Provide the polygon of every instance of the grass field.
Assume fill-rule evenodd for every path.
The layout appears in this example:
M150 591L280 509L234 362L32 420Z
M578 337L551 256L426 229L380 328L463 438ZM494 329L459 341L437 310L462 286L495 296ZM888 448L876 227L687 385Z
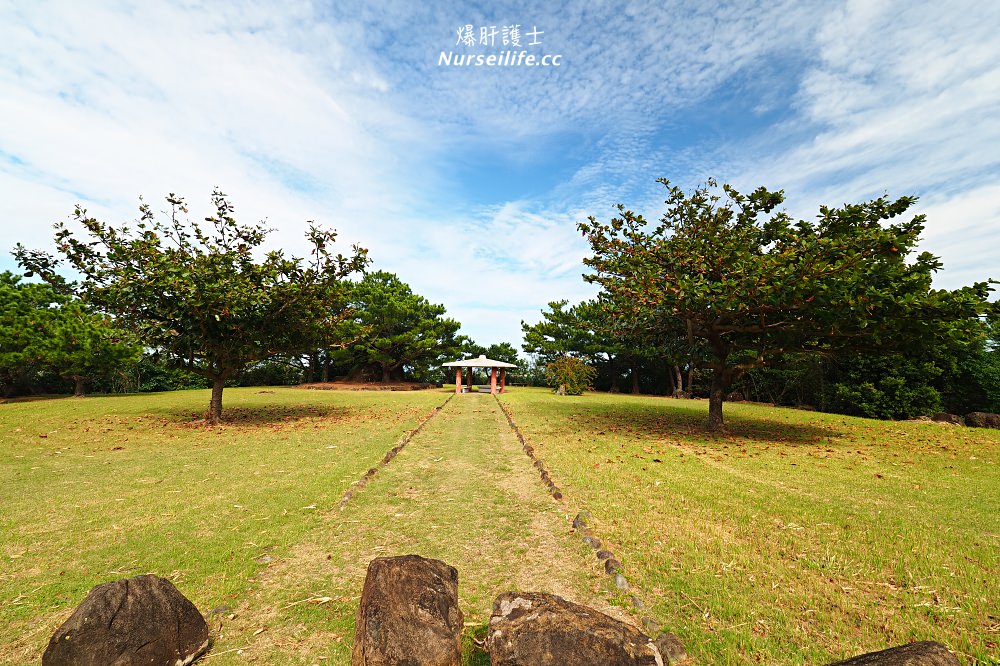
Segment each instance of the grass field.
M966 665L996 663L1000 626L1000 433L920 423L886 423L750 405L726 405L730 436L708 436L701 429L706 403L625 396L556 397L543 390L515 389L502 398L566 495L561 504L549 498L492 396L458 395L340 511L342 493L448 396L448 391L376 392L232 389L226 391L227 424L212 429L195 421L209 400L205 391L0 404L0 627L0 664L37 664L49 636L96 583L149 572L168 577L209 617L215 643L209 664L348 664L356 607L368 560L376 556L414 552L441 559L459 568L461 604L468 624L467 664L488 663L474 645L497 592L512 589L550 591L625 618L631 612L587 547L571 534L569 521L580 508L591 512L596 533L613 549L650 614L681 637L698 664L821 664L839 657L917 639L939 640L957 651Z
M919 639L946 643L968 664L1000 664L1000 432L958 428L934 423L884 422L747 404L726 405L729 436L705 434L706 402L598 395L572 400L535 392L516 392L503 398L570 502L592 511L598 535L614 550L660 622L679 635L700 664L814 664Z

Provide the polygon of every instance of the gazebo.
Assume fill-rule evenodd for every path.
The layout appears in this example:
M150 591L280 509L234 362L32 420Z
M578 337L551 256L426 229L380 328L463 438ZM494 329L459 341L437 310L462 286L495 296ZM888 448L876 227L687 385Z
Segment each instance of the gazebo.
M456 371L456 378L455 393L462 393L462 381L463 369L468 368L467 379L467 390L471 392L473 373L473 368L491 368L490 394L502 393L506 392L506 368L517 368L515 364L489 359L483 354L476 358L444 363L443 367L454 367ZM498 369L499 371L499 387L498 384Z

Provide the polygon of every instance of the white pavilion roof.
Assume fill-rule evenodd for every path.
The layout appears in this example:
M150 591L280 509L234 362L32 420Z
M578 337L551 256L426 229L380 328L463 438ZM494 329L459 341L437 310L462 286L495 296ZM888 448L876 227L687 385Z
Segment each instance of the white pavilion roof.
M448 367L481 367L514 368L518 365L490 359L481 354L478 358L461 360L452 362L444 363L443 366Z

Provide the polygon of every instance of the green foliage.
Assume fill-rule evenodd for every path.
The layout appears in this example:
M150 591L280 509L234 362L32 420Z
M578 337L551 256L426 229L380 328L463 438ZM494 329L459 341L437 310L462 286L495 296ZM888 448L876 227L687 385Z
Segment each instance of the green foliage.
M841 413L881 419L907 419L923 415L929 415L942 410L941 396L932 384L943 372L931 361L920 362L900 354L860 356L853 361L844 379L831 387L831 410Z
M513 364L517 365L520 361L517 349L511 343L505 342L492 344L484 350L485 355L491 359Z
M945 346L929 349L904 350L888 354L867 350L843 350L820 357L803 354L790 354L773 366L749 370L733 387L751 400L784 405L812 405L820 410L885 419L910 418L943 410L957 415L974 411L997 412L1000 408L1000 354L980 340L972 339L965 347Z
M368 273L352 287L350 302L356 313L355 321L363 332L349 350L355 365L369 365L377 368L383 382L404 380L406 369L416 379L423 379L443 362L457 355L461 343L455 336L461 324L444 316L446 310L443 305L432 304L422 296L415 294L409 286L392 273L379 271Z
M58 316L57 306L61 299L49 285L22 283L20 277L4 271L0 276L0 390L5 398L30 386L32 377L44 367L48 348L48 334Z
M519 380L528 386L537 387L543 387L548 385L547 381L545 365L541 361L537 355L531 355L526 362L522 362L521 366L517 370Z
M119 376L138 356L138 347L105 317L94 314L78 301L60 294L48 284L22 283L18 276L6 272L0 275L0 387L4 395L37 390L60 391L64 388L52 380L52 374L74 382L76 395L83 395L83 386L88 380L100 380L107 384L112 377Z
M546 363L553 361L564 355L590 355L603 352L606 346L595 330L593 322L588 320L588 315L593 314L593 308L588 308L586 302L567 308L568 300L550 301L548 311L542 310L542 320L532 326L523 321L521 323L524 339L522 347L526 353L536 355Z
M824 364L821 358L808 354L799 354L792 352L767 367L753 368L744 373L732 388L739 392L749 400L774 404L799 406L808 405L826 412L827 406L824 401L825 382L830 371L830 363Z
M584 301L569 308L566 300L550 302L548 311L542 310L542 320L534 325L521 322L524 339L523 349L528 353L537 356L546 363L566 354L587 358L593 363L598 374L612 391L618 391L621 377L627 371L632 381L632 391L638 394L640 368L654 358L664 358L664 353L658 353L647 334L647 329L635 308L604 291L597 299Z
M106 316L92 313L78 301L71 301L59 308L59 315L48 335L46 362L63 378L74 382L74 395L83 396L85 382L95 379L110 377L135 361L140 356L140 348Z
M271 250L258 262L253 251L264 243L268 231L262 224L244 225L235 222L233 205L217 190L212 196L215 214L205 219L206 225L180 219L187 210L183 199L172 194L166 198L170 208L166 222L157 219L148 203L140 206L141 216L133 229L128 224L117 227L90 217L78 206L73 217L84 230L80 238L63 223L56 224L55 244L62 258L18 246L15 254L22 265L61 289L77 293L90 308L113 315L139 339L179 367L212 380L214 390L208 417L213 423L221 419L222 389L226 381L250 365L283 353L292 353L337 344L337 325L347 314L345 277L363 268L367 251L355 246L350 257L330 252L337 234L311 225L306 237L312 249L309 262ZM58 273L64 262L82 277L80 283L68 284Z
M619 217L604 225L592 217L580 225L594 253L584 262L596 271L585 279L596 282L621 302L635 304L644 323L659 341L667 344L685 329L690 343L701 342L700 366L711 370L709 429L723 429L722 402L726 389L747 370L767 364L788 350L817 351L840 347L883 349L909 345L962 343L978 327L991 287L985 282L953 291L931 290L931 276L942 264L928 252L913 256L924 222L920 214L907 221L883 224L904 214L916 200L910 196L891 201L886 197L838 208L821 207L818 220L793 222L784 212L772 212L783 202L783 194L760 188L746 196L725 184L719 194L714 181L688 195L662 178L669 192L666 211L659 224L649 230L645 219L619 205Z
M570 395L582 395L584 391L592 389L592 383L597 371L580 358L568 355L564 355L547 364L546 373L548 385L557 390L561 387L565 387L565 394Z
M302 368L281 359L277 358L255 364L242 372L239 378L239 386L279 386L296 385L302 383L303 373Z
M955 359L954 363L942 377L941 389L946 411L959 414L977 411L1000 413L1000 349L994 345L980 344L973 346Z
M132 379L131 390L137 392L155 392L210 388L211 384L209 379L203 376L193 374L162 359L159 354L144 354L130 369Z

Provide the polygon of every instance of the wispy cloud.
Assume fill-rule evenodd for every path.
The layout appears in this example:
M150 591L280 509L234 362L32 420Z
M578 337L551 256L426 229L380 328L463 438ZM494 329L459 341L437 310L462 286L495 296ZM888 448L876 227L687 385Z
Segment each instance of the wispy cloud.
M922 198L915 210L928 215L925 248L943 257L946 269L938 281L951 288L996 275L1000 260L1000 243L994 242L1000 229L1000 210L991 199L1000 183L1000 84L1000 43L994 37L1000 24L1000 7L988 3L924 4L852 1L827 13L816 37L814 63L804 72L794 103L798 114L754 140L764 159L750 161L748 153L737 175L740 181L785 188L798 215L814 215L819 203L837 204L880 196L913 194ZM781 141L782 133L794 138L790 143Z
M231 195L242 219L269 218L274 246L297 251L307 219L340 229L342 239L369 247L378 267L396 272L430 300L444 303L472 336L483 343L520 338L519 319L536 320L547 301L593 294L579 278L587 249L574 225L591 214L607 219L619 201L654 218L662 205L661 175L688 187L713 176L747 186L785 187L794 213L812 216L816 207L891 193L920 195L929 219L927 248L943 255L949 285L1000 263L1000 255L983 242L1000 227L997 208L1000 80L999 10L986 3L943 9L933 3L715 3L607 2L533 7L526 3L413 3L400 0L274 3L247 1L208 4L21 4L0 10L0 248L19 242L40 248L50 242L50 226L81 202L99 216L120 221L133 217L139 194L152 201L171 191L186 195L197 218L216 185ZM440 51L499 52L504 46L456 45L456 28L468 23L480 26L518 24L544 32L533 53L562 55L561 67L441 67Z

